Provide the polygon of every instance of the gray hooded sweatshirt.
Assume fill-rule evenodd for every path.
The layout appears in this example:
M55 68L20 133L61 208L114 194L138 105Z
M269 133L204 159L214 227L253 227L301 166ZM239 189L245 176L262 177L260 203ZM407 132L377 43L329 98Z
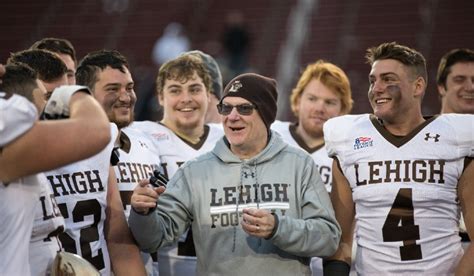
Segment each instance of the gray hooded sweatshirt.
M160 196L156 210L148 215L142 215L132 211L128 222L133 234L141 249L147 252L156 252L158 248L175 242L191 224L197 257L197 275L311 275L309 265L311 257L324 257L334 254L339 242L341 231L334 214L330 199L311 156L301 150L284 143L279 135L272 131L271 139L263 151L249 160L242 160L231 152L226 138L219 140L212 152L207 153L185 163L170 180L166 192ZM278 220L273 236L268 239L257 238L244 232L240 225L243 208L253 208L268 209L277 216Z

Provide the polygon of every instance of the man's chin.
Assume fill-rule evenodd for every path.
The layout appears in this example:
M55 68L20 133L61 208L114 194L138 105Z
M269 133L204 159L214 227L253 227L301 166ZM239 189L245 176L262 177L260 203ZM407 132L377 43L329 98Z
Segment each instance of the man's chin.
M179 120L176 125L180 128L183 128L192 129L196 128L200 126L199 121L200 120Z
M133 121L133 119L128 119L124 120L112 120L112 122L114 122L117 126L119 129L124 128L130 125Z

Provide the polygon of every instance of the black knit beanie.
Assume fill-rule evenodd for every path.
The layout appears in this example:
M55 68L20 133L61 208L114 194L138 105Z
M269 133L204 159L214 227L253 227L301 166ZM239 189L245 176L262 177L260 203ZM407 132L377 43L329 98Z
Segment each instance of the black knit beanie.
M234 78L228 83L224 90L224 94L220 102L226 97L241 97L247 100L256 106L259 113L268 130L271 124L275 121L277 110L277 99L278 97L275 79L268 78L254 73L245 73Z

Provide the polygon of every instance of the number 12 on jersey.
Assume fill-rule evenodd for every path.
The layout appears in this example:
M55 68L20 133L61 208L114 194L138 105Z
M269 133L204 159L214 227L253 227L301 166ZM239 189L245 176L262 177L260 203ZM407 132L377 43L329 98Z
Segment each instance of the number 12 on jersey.
M421 246L415 243L420 239L420 233L419 226L414 224L414 211L412 197L412 188L400 188L389 212L382 229L383 238L384 242L390 242L403 241L403 245L400 248L400 256L402 261L418 260L422 258Z

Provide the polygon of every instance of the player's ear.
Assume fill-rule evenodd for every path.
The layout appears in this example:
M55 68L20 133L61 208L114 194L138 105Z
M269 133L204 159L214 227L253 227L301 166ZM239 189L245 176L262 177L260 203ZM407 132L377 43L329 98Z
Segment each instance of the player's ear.
M158 91L157 94L158 101L160 106L163 106L164 97L163 95L164 91Z
M447 91L446 87L443 85L438 85L437 88L438 88L438 92L441 97L444 97L446 95Z
M414 83L415 87L414 96L423 96L424 92L425 94L426 87L426 83L425 79L421 76L418 76L415 81Z

